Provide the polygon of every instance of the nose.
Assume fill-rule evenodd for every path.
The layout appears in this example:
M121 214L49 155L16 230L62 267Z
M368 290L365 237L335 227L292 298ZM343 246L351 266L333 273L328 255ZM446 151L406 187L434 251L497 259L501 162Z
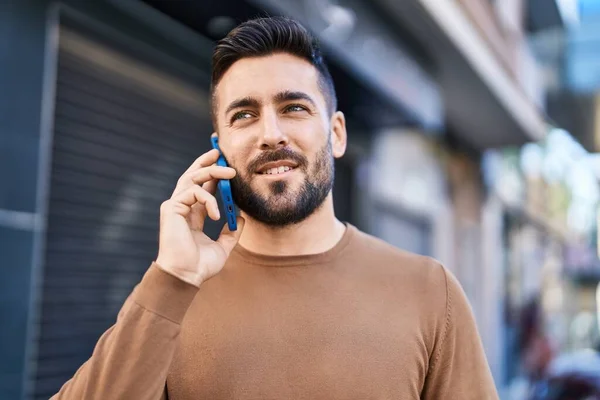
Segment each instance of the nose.
M264 113L262 121L262 135L260 139L260 146L261 150L270 150L288 146L288 139L286 134L280 128L278 119L276 113Z

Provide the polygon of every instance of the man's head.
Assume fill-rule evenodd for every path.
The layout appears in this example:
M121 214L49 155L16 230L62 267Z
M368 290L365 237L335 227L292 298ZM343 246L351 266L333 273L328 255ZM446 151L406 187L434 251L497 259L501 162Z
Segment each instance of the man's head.
M238 171L232 182L234 199L239 207L251 217L271 226L285 226L302 221L320 207L330 193L333 185L333 158L342 156L345 151L346 139L345 121L342 113L336 111L337 104L334 86L315 39L307 30L293 20L279 17L252 20L238 26L217 44L213 56L213 68L211 85L213 121L223 151L230 165Z

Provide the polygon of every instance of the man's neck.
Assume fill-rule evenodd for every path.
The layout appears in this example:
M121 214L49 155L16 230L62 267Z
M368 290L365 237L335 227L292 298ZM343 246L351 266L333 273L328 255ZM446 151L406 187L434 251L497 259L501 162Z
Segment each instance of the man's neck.
M334 247L345 233L345 225L336 218L334 213L332 195L330 194L319 209L302 222L283 228L273 228L242 214L246 221L239 243L244 248L255 253L280 256L316 254L324 252Z

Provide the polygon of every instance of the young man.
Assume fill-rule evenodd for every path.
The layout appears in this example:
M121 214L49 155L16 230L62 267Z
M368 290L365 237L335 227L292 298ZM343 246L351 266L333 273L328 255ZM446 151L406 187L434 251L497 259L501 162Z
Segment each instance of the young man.
M264 18L243 23L217 44L213 58L212 92L214 124L222 150L232 168L215 166L218 154L214 149L197 159L178 181L172 197L161 206L159 250L157 258L125 303L116 322L100 339L91 357L53 399L214 399L498 399L469 305L456 279L432 259L403 252L335 218L332 199L334 159L345 153L346 131L344 116L337 110L334 86L313 37L295 21L281 18ZM214 193L218 179L231 179L234 198L242 213L237 232L225 228L216 242L203 233L204 218L220 219Z

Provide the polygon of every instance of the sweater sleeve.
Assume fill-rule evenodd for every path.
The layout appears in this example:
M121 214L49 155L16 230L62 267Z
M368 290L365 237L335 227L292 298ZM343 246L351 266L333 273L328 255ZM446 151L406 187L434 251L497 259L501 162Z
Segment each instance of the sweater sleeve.
M167 400L166 379L176 347L182 320L197 291L196 287L186 283L167 273L153 263L142 279L129 296L120 311L116 323L100 337L91 356L50 400L111 399Z
M447 399L478 400L495 400L499 398L484 351L472 311L465 294L456 278L442 266L445 275L446 289L446 303L444 319L441 325L440 333L436 336L436 342L422 394L422 400Z

